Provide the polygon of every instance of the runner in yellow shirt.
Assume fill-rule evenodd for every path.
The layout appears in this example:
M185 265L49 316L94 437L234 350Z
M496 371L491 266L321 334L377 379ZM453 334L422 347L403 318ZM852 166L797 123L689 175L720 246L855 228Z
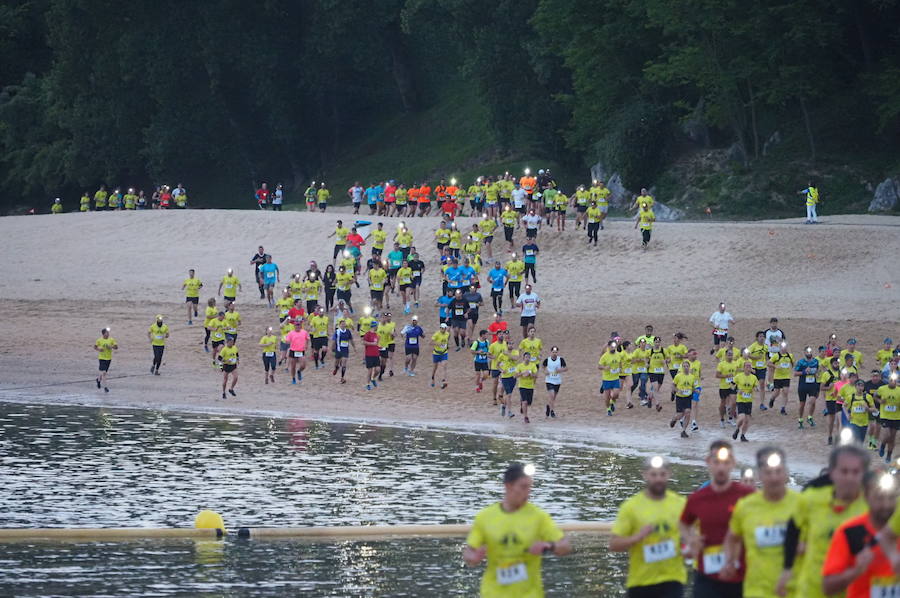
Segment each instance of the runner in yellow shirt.
M234 338L228 337L225 342L225 346L218 352L218 360L221 365L223 374L222 391L222 399L226 399L226 388L230 376L232 380L228 393L235 397L236 395L234 388L238 380L238 373L237 369L239 362L239 355Z
M380 370L378 380L381 381L385 372L388 372L389 377L393 377L393 357L395 352L396 338L396 323L392 321L392 314L386 311L382 316L379 324L376 329L378 340L380 363Z
M531 423L527 411L532 404L536 378L538 373L538 366L536 361L528 351L522 352L521 362L516 367L516 376L519 388L520 396L520 408L524 418L524 423Z
M600 390L601 396L604 401L608 416L612 416L615 410L615 401L617 400L621 386L620 380L621 362L621 355L617 350L617 343L612 340L608 342L604 352L601 356L598 362L598 368L602 373L602 380Z
M162 358L164 353L166 341L169 337L169 327L164 323L162 315L156 315L156 321L149 327L148 334L148 339L150 340L154 356L150 370L150 374L159 375L159 369L162 364Z
M753 401L753 390L758 387L759 380L755 374L752 361L744 359L742 371L734 375L733 381L736 397L737 426L731 437L736 441L740 433L741 442L747 442L746 433L749 428L752 413Z
M734 377L738 371L738 364L734 358L734 350L730 348L726 348L724 354L724 359L718 363L716 370L716 378L719 379L719 396L720 402L719 407L720 423L720 427L725 428L725 416L728 415L729 423L734 424L735 401L736 395L736 388L734 384Z
M86 190L80 198L80 212L89 212L91 208L91 200Z
M687 340L687 336L680 332L676 332L673 336L673 343L664 349L670 376L673 380L680 370L682 362L687 354L688 350L687 346L682 341ZM671 392L671 397L674 402L675 395L675 386L673 381Z
M492 244L494 232L498 225L497 220L484 215L478 224L479 229L482 236L482 243L487 259L492 259Z
M487 564L480 586L480 597L485 598L543 598L544 594L541 572L542 555L552 554L558 556L569 554L572 550L569 540L546 512L529 502L533 482L534 466L512 463L504 473L504 497L502 501L482 509L476 516L463 551L463 561L470 567L478 566L487 558Z
M623 502L620 506L613 526L609 547L610 552L628 552L628 570L626 584L629 596L673 598L682 596L683 588L687 581L687 574L681 554L679 519L686 503L685 497L667 489L670 473L668 464L661 456L654 456L647 461L643 473L645 489Z
M334 264L338 256L345 250L347 238L350 233L350 230L344 226L342 220L337 220L335 230L327 238L335 237L335 242L333 252L333 259L332 263Z
M758 397L760 410L765 411L768 409L765 404L766 379L767 373L768 349L765 338L766 334L764 330L756 332L756 340L747 347L744 351L744 358L750 360L753 365L754 371L758 379Z
M276 370L276 355L279 339L273 332L272 326L266 328L265 334L259 339L259 345L261 349L264 368L264 381L266 385L270 382L275 383L274 374Z
M204 322L204 329L205 335L203 343L205 352L210 352L209 345L211 333L210 323L218 314L219 310L216 306L216 298L209 298L205 309Z
M316 307L309 315L307 319L308 328L311 338L311 346L316 370L326 367L325 362L328 348L329 332L329 319L325 312L324 307Z
M195 277L195 269L189 269L188 278L184 280L182 287L185 293L185 302L187 306L188 325L192 325L192 317L198 317L199 291L203 285L201 281Z
M879 412L882 426L882 435L879 450L879 455L885 458L887 463L891 463L897 432L900 427L900 386L898 386L898 374L894 372L888 376L888 382L875 390L880 406Z
M433 352L432 351L433 365L431 379L431 386L435 387L435 376L439 366L442 366L442 371L441 388L443 389L447 387L446 379L447 375L447 367L449 340L450 335L447 323L441 323L439 329L431 337Z
M756 456L758 475L762 486L760 490L740 499L734 507L724 545L726 555L725 563L719 575L723 579L734 578L735 568L743 551L746 565L743 587L744 598L774 598L783 567L785 538L789 521L796 513L800 502L798 493L787 488L788 476L785 454L782 450L774 447L767 447L758 451Z
M238 292L242 290L241 282L238 277L234 276L233 269L229 268L220 282L217 295L223 296L226 302L235 301Z
M690 361L684 360L681 365L681 370L673 377L673 386L675 390L676 415L670 420L670 427L674 428L677 422L681 421L681 438L688 438L687 427L691 419L692 406L694 390L697 383L697 378L692 372Z
M106 393L110 392L106 384L113 351L118 349L117 341L110 336L110 328L106 327L101 330L101 337L96 340L93 349L98 352L99 369L99 373L96 379L97 389L103 388Z

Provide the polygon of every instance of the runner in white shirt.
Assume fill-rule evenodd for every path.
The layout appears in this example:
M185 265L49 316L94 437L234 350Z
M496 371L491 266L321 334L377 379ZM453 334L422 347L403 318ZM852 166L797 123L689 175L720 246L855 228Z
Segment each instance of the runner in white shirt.
M713 333L712 344L709 355L713 355L720 344L724 344L729 334L729 328L735 321L730 313L726 309L726 304L723 302L718 305L718 310L710 316L709 321L713 327Z
M765 331L765 340L769 355L769 360L779 352L781 343L786 340L786 336L782 330L778 327L778 319L774 317L770 319L770 328ZM767 368L767 387L770 391L774 389L773 379L774 369L770 364Z
M522 217L522 221L525 225L526 229L526 239L535 239L542 221L542 218L536 214L534 210L530 210L526 216Z
M517 214L517 218L521 216L525 211L525 207L527 199L527 194L525 190L520 187L517 182L515 189L512 191L511 196L513 207Z
M358 180L353 186L348 189L348 195L350 198L353 205L353 213L358 215L364 192L364 188L360 184Z
M535 324L537 309L540 307L541 301L538 295L532 292L532 285L526 284L524 293L520 294L516 301L516 306L520 308L520 325L522 328L523 339L527 337L528 328Z
M546 372L545 381L548 394L548 403L546 406L545 417L556 418L555 403L562 381L561 373L567 371L567 365L565 359L559 356L559 352L558 347L553 346L550 351L550 355L543 360L542 364Z

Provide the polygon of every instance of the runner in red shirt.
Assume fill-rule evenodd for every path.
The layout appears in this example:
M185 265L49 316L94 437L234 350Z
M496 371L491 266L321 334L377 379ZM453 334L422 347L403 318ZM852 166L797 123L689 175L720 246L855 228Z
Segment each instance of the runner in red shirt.
M164 186L162 192L160 196L160 209L169 209L171 206L172 195L168 186Z
M845 521L835 530L823 567L823 589L826 595L838 595L846 589L846 598L868 598L872 596L887 597L900 595L900 580L892 570L891 563L881 546L888 542L889 552L896 556L900 545L896 536L886 525L894 512L898 495L898 485L896 479L887 472L869 471L864 482L866 499L870 512ZM877 532L883 528L877 545L874 540Z
M263 182L260 187L255 193L257 204L259 209L266 209L268 205L269 198L270 192L267 187L267 183Z
M378 335L376 331L379 322L373 321L370 325L370 329L365 333L363 337L365 366L368 371L368 378L366 388L368 390L377 387L377 379L380 369L380 349L378 341Z
M492 343L497 341L498 333L500 331L504 331L508 330L508 326L507 322L503 320L501 315L498 313L494 313L494 321L488 326L488 330L492 335L491 341Z
M732 480L731 475L735 462L731 443L719 440L711 443L706 461L710 475L710 482L693 493L688 497L680 522L682 536L690 551L698 568L694 577L693 598L740 598L742 594L742 584L745 567L741 562L735 578L724 581L719 578L718 572L724 564L723 544L735 504L739 499L754 492L754 488ZM694 525L699 521L699 531Z
M292 321L292 322L302 320L305 315L305 310L301 306L303 298L294 300L294 305L288 312L288 319Z

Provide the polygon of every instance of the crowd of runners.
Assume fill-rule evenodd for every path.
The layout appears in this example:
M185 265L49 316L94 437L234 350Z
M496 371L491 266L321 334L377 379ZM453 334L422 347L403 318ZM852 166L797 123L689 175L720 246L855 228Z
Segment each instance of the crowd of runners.
M627 554L626 594L630 598L682 598L689 583L694 598L750 598L846 596L850 598L888 598L900 595L900 512L896 509L899 493L896 464L886 467L870 465L870 454L845 434L842 443L831 451L826 468L799 492L791 488L787 454L775 445L757 450L754 464L735 475L736 461L732 445L723 439L711 442L705 459L710 479L686 497L669 488L671 471L667 460L659 455L647 459L643 470L644 488L621 504L610 532L609 551ZM478 512L463 549L463 562L472 567L487 561L481 584L482 597L543 596L542 561L544 556L563 556L573 551L572 543L546 511L529 502L534 477L540 476L533 465L513 464L504 472L504 498Z
M432 237L417 244L433 243L430 260L419 253L414 235L403 219L389 232L382 222L337 220L335 229L320 240L334 243L324 270L313 261L305 271L285 274L261 246L251 258L252 280L262 303L273 312L271 324L250 339L262 356L260 371L266 384L274 384L279 370L300 385L309 364L315 370L328 369L341 385L361 360L364 371L362 386L371 391L398 373L411 378L420 375L419 355L430 355L424 375L434 388L463 387L488 395L500 418L520 418L526 424L540 411L548 419L556 419L563 378L570 367L560 347L545 344L539 334L538 317L545 305L538 284L539 234L548 219L523 203L523 210L499 207L496 218L479 208L469 230L450 217L438 220ZM852 337L840 347L835 335L794 348L774 317L767 326L737 341L732 333L735 320L722 302L708 319L711 330L709 352L717 364L707 373L698 355L707 348L688 344L688 336L676 330L667 342L648 324L641 335L613 331L598 349L597 380L602 408L612 418L618 409L647 408L684 438L699 430L698 412L708 402L734 440L749 441L754 410L787 416L792 383L797 387L797 428L815 428L818 416L823 416L829 446L842 428L890 460L900 422L900 391L897 387L899 353L888 336L881 348L865 358ZM203 347L222 374L221 397L236 396L239 364L237 338L244 325L235 302L244 289L233 269L227 269L200 314L200 296L206 289L192 269L183 283L187 323L203 322ZM169 332L162 315L147 331L155 354L151 373L158 374ZM111 353L107 330L95 345L101 360L97 386L105 389ZM449 380L449 360L471 361L470 380ZM423 296L422 283L427 278L441 282L438 296ZM501 247L492 247L500 228L504 235ZM437 308L437 318L417 315Z

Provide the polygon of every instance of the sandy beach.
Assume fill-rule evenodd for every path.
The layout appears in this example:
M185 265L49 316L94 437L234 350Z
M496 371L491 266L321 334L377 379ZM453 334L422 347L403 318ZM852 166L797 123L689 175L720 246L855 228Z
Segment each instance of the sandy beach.
M365 391L361 349L351 359L347 385L339 385L329 369L308 372L300 386L292 386L281 371L275 385L264 385L257 343L266 326L277 323L276 315L259 300L249 259L261 243L279 265L283 279L316 260L322 270L330 260L335 219L353 220L351 214L201 210L93 213L0 218L0 249L8 257L0 268L0 330L5 341L0 349L0 400L272 414L391 424L423 425L568 442L603 443L631 452L665 451L691 461L712 440L733 429L719 430L708 317L722 300L737 320L732 331L740 346L751 342L753 333L777 315L795 354L835 333L840 341L856 337L870 367L885 335L900 338L897 313L900 291L898 216L829 216L818 226L803 225L802 219L746 223L702 222L657 224L650 250L643 251L631 222L613 221L601 232L599 248L587 248L583 231L541 231L536 290L543 300L536 325L545 347L558 345L569 366L558 401L559 418L550 422L543 417L545 393L539 378L532 424L501 420L488 395L473 392L471 356L463 351L449 354L450 386L443 391L429 387L430 358L424 353L416 379L402 375L402 354L394 367L396 375L372 391ZM676 330L686 333L704 363L704 391L700 414L701 431L685 441L667 426L673 404L659 414L646 409L620 410L610 419L600 406L596 364L601 345L613 330L633 340L647 323L668 343ZM237 400L220 400L220 377L202 348L202 319L188 327L180 288L188 268L195 268L203 283L200 310L230 266L245 286L236 303L244 321L238 341L242 358ZM796 430L796 389L792 386L787 415L754 412L749 442L737 448L742 461L766 441L785 445L798 469L813 473L827 454L823 417L815 430ZM438 263L432 235L438 219L406 219L427 266L419 316L429 337L437 323ZM96 356L91 347L102 326L111 326L120 348L112 363L109 395L95 389ZM146 332L156 313L165 314L172 332L161 377L148 375L152 356ZM516 342L521 339L517 312L506 312ZM407 322L398 297L393 304L398 329ZM353 293L357 307L369 292L365 283ZM502 237L493 254L508 259ZM381 219L392 232L399 219ZM464 231L474 220L461 218Z

